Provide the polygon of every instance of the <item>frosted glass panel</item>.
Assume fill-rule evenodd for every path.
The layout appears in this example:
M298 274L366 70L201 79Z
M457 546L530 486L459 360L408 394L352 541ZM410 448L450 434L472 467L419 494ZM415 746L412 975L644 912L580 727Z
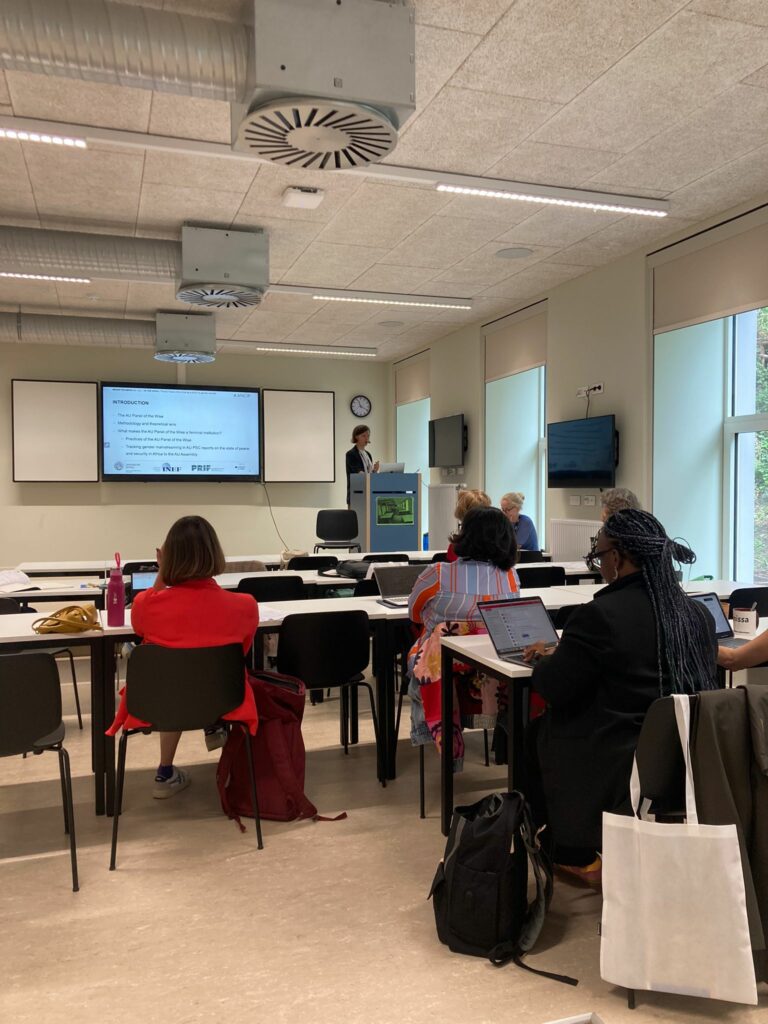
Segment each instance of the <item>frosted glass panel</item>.
M429 465L428 426L430 415L430 398L396 406L396 461L405 463L405 472L410 473L420 472L422 476L422 521L425 531L429 518L428 499Z
M542 492L542 460L540 443L544 433L544 367L534 369L509 376L486 384L486 466L485 471L486 491L497 506L502 495L510 491L521 491L526 497L523 512L531 518L536 526L540 544L545 544L544 515Z
M723 456L723 426L726 409L726 356L731 324L726 318L658 335L655 339L654 388L654 457L653 510L671 536L683 538L697 554L697 561L691 571L692 577L708 573L718 579L721 575Z

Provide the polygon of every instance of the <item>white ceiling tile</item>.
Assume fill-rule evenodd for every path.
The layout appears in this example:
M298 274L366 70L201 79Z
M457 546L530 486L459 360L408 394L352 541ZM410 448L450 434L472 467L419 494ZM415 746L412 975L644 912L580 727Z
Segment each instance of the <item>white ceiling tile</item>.
M317 344L330 344L340 341L349 330L348 325L324 323L313 322L306 322L286 336L288 341Z
M215 310L216 335L217 339L227 339L232 338L254 312L254 307L243 307L245 308L219 309Z
M259 309L263 311L293 314L304 314L304 319L321 309L334 304L320 303L309 296L301 294L285 294L268 291L262 300Z
M193 154L147 149L142 180L147 183L236 192L245 195L262 165L255 161L245 161Z
M184 188L178 186L145 184L141 191L138 222L139 228L153 228L157 230L169 228L175 230L185 221L227 227L231 225L242 199L240 194L209 189Z
M759 26L768 26L768 4L763 0L693 0L689 5L689 9L701 13Z
M365 180L363 176L358 174L323 172L284 168L270 163L260 163L257 175L243 201L241 215L256 218L260 216L317 222L322 225L332 219ZM325 193L321 204L315 209L305 209L283 206L282 196L285 189L292 186L299 186L322 189Z
M667 237L686 226L687 221L670 217L661 220L642 217L628 217L625 222L618 222L599 231L584 240L564 249L553 258L551 262L590 266L600 266L640 247L656 242L660 243Z
M701 218L715 214L747 201L763 200L768 190L768 146L764 145L671 194L670 205L676 215L691 218Z
M616 160L620 154L600 150L584 149L577 147L550 145L526 140L487 170L490 176L526 182L575 187L580 186L592 176Z
M493 221L497 231L509 229L528 218L538 210L547 209L540 204L476 196L457 196L437 215L468 219L488 219Z
M4 279L0 279L0 303L8 306L27 305L32 304L37 307L51 311L58 311L59 305L59 300L55 284L48 282L42 282Z
M70 191L56 188L54 182L52 187L36 187L34 193L42 227L60 230L76 230L103 233L132 234L138 211L138 190L127 192L106 186Z
M572 265L543 261L532 266L490 287L483 292L481 298L492 297L518 303L536 298L543 292L584 273L588 272L589 268L582 265Z
M551 103L446 86L414 123L407 127L397 149L398 161L407 165L470 173L482 173L559 110L558 106Z
M381 261L386 254L386 250L379 248L333 244L321 242L313 242L293 265L290 270L281 280L287 283L341 288L349 285L352 280L374 263Z
M4 71L0 71L0 106L11 106L11 100Z
M483 247L465 259L460 261L433 279L428 286L433 287L440 284L453 285L455 289L463 294L473 294L507 277L512 273L549 256L553 255L558 251L556 247L539 246L535 248L529 257L519 260L508 260L497 257L496 253L507 245L495 241Z
M172 283L165 284L133 282L129 283L125 306L126 316L154 316L157 311L181 311L188 308L188 304L177 302L176 297L176 285Z
M592 211L573 208L560 208L544 207L523 222L497 236L497 240L508 246L521 245L555 245L563 247L574 243L619 220L623 220L623 215L613 215L604 211Z
M370 320L373 315L372 311L375 307L365 304L329 302L322 303L315 300L313 310L310 316L306 318L306 322L328 324L345 325L348 329L365 323Z
M590 187L624 188L651 187L670 192L710 172L723 164L768 142L768 92L743 85L738 85L719 96L685 123L676 125L635 149L628 155L595 175Z
M426 290L421 286L434 275L434 271L430 268L425 268L409 266L397 266L382 264L375 264L353 281L351 286L356 289L389 292L404 292L408 293Z
M108 127L131 131L143 132L147 130L152 93L148 90L79 80L30 72L7 71L6 78L15 116L65 121L69 123Z
M420 225L446 205L449 200L446 195L431 189L402 188L395 184L364 182L334 218L323 230L319 237L321 241L370 246L393 247Z
M685 119L690 113L768 61L768 31L739 23L682 11L583 92L534 135L536 141L628 152L644 141Z
M92 190L113 189L123 192L139 191L144 155L136 151L119 153L91 147L86 150L31 143L23 143L24 155L30 180L34 191L41 189L48 191L58 190L63 199L70 195L77 200L86 201Z
M423 344L437 339L449 333L450 328L446 323L437 321L430 321L412 327L398 336L398 340L404 345Z
M494 237L498 231L499 225L491 220L471 220L437 215L420 227L405 240L393 249L380 261L389 264L432 268L442 270L475 251Z
M0 221L5 224L36 226L38 222L38 215L32 192L30 188L9 189L0 184Z
M4 138L0 143L0 180L5 188L11 188L15 191L26 191L31 188L21 143Z
M288 270L318 235L322 228L321 224L309 221L251 215L240 211L231 225L236 228L261 227L267 231L269 238L269 270L270 280L274 281Z
M609 0L518 0L467 60L454 78L453 84L510 95L567 103L685 4L686 0L638 0L632 3L619 3Z
M485 34L493 25L513 4L515 0L474 0L470 3L458 3L454 0L415 0L417 24L429 25L452 29L456 31Z
M108 313L119 316L124 315L129 285L127 281L93 280L90 284L60 283L56 284L60 307L63 312L78 311L87 311L91 313Z
M232 336L237 340L275 341L284 339L301 326L305 319L304 315L295 315L265 311L259 308L251 314Z
M222 101L180 96L169 93L153 92L149 124L149 133L224 143L230 144L231 140L230 105Z
M469 34L416 24L416 112L412 117L417 118L443 86L448 82L465 59L483 38L478 34ZM396 157L397 149L393 157L388 162L399 163Z

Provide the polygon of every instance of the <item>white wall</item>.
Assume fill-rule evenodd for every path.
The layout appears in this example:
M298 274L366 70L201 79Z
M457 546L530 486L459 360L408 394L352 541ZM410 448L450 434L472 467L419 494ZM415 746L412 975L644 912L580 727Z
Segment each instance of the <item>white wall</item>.
M161 542L169 525L181 515L195 513L208 517L219 533L226 553L236 555L278 551L283 548L270 519L263 487L256 484L158 482L152 483L53 484L17 484L12 482L11 420L11 378L176 383L176 367L156 362L149 350L23 345L0 345L0 567L25 561L110 558L116 549L131 557L147 556ZM290 547L312 549L317 508L345 506L345 452L351 445L351 430L357 422L348 405L357 392L371 397L372 453L381 460L392 460L392 395L387 364L333 359L236 355L220 355L212 366L188 367L186 383L336 390L336 482L332 484L271 484L269 492L280 531ZM57 435L55 423L50 423L50 444L65 445L68 439Z

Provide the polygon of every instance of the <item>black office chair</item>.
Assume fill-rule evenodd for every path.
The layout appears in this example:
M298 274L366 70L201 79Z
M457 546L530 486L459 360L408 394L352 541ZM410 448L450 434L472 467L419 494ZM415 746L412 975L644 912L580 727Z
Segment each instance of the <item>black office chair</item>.
M287 566L288 571L319 571L323 569L333 568L338 565L338 557L331 555L313 555L311 556L295 556L290 559Z
M730 597L728 617L733 619L733 609L751 609L755 604L757 612L760 617L768 615L768 587L753 587L751 588L741 588L733 591Z
M448 557L446 552L437 552L432 556L431 561L432 563L443 562L448 562Z
M355 584L353 597L357 597L380 596L380 591L376 578L372 577L369 579L364 579L358 580Z
M362 560L369 563L392 562L399 562L408 563L409 559L408 555L404 553L377 553L373 554L366 554Z
M60 648L47 651L54 657L66 656L69 661L79 729L83 730L83 722L75 669L74 658L72 650L68 648ZM9 597L0 597L0 614L22 614L25 610L16 599ZM22 646L16 647L8 644L5 649L10 653L23 650ZM35 609L27 608L26 612L35 612Z
M237 592L250 594L258 601L266 602L271 601L291 601L304 599L306 594L303 579L299 576L289 576L272 573L267 576L261 577L245 577L238 582Z
M69 834L73 892L79 891L72 785L69 756L64 746L65 728L62 719L61 691L58 671L53 655L46 653L31 652L0 656L0 757L41 753L50 749L58 754L65 833Z
M350 689L364 687L369 693L373 726L378 750L380 742L379 726L372 687L361 676L369 663L370 651L370 632L368 616L364 611L330 611L316 614L293 614L286 617L281 626L277 665L278 672L299 677L309 689L339 688L341 699L341 740L346 755L349 747Z
M316 533L320 540L313 546L316 554L320 549L331 548L339 548L361 552L361 546L357 540L358 530L358 523L357 514L354 510L346 509L326 509L318 511L316 523Z
M542 588L566 585L566 575L564 567L543 565L534 567L517 566L517 570L522 588Z
M538 563L546 561L543 552L539 550L532 550L518 549L518 564L531 563Z
M200 648L170 648L142 643L133 652L128 663L126 694L128 714L152 724L149 728L123 730L120 738L116 781L110 869L115 871L119 823L122 807L128 740L130 736L140 733L204 730L240 705L244 698L244 663L242 647L238 644ZM263 844L253 764L252 737L245 723L227 721L227 727L237 726L243 729L247 740L243 747L247 760L258 847L262 850Z
M685 763L679 740L673 700L669 697L663 697L654 701L646 714L637 743L636 754L642 796L650 800L653 812L667 820L679 820L685 818ZM696 704L699 695L688 695L691 702L691 730L694 728Z

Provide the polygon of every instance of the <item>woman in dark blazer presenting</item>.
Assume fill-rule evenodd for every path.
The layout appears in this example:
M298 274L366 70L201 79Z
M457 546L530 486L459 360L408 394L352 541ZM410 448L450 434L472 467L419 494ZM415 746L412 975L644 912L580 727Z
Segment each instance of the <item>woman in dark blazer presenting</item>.
M352 437L353 446L346 454L346 469L347 491L346 498L348 506L350 501L350 475L354 473L367 473L378 472L380 464L377 460L375 463L369 453L365 450L370 441L370 429L367 425L361 424L353 428Z
M582 881L599 882L602 811L618 811L627 803L633 756L646 711L658 697L674 693L689 693L717 687L714 623L707 611L684 593L675 576L673 560L690 565L695 559L693 551L669 538L661 524L648 512L627 509L610 516L596 538L589 561L598 566L608 586L572 614L552 655L543 657L542 645L534 645L525 653L533 663L532 686L547 700L547 710L533 727L539 772L533 764L529 789L538 825L548 824L555 861Z

